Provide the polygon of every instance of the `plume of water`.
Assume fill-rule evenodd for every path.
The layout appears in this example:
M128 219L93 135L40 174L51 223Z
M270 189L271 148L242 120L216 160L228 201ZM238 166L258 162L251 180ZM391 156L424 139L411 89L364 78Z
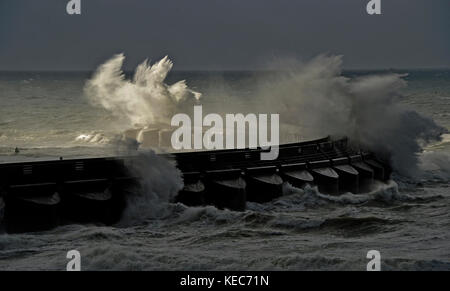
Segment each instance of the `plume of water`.
M152 65L146 60L136 68L133 79L127 79L122 71L122 67L125 57L123 54L118 54L100 66L85 86L85 92L90 101L95 105L105 109L109 111L119 119L125 129L136 127L143 127L155 125L170 125L170 120L175 113L182 104L200 99L201 94L188 88L184 80L171 85L166 84L165 80L173 65L167 56Z
M258 101L250 103L251 108L247 108L248 112L280 113L280 122L297 128L303 138L313 138L326 135L344 135L390 161L394 169L403 174L412 175L417 171L418 157L424 144L439 139L446 130L430 119L409 108L401 102L403 97L400 91L408 84L404 79L405 75L391 73L351 78L342 75L342 57L321 55L306 63L292 63L288 66L284 65L279 73L272 74L259 80L254 96L248 97ZM186 102L200 99L200 94L189 89L184 80L169 86L163 82L172 67L172 62L166 58L152 65L146 61L137 67L133 80L126 80L121 69L125 57L121 54L115 56L100 67L86 86L86 92L92 102L110 111L117 116L127 121L127 127L142 127L158 124L168 125L172 116L177 112L186 111ZM242 112L242 102L223 102L218 108L227 108L228 112Z
M127 168L134 175L140 177L140 183L126 195L126 207L119 225L124 226L139 224L144 222L149 219L160 219L170 214L169 203L183 187L183 182L181 173L173 164L163 157L156 154L152 151L147 151L138 154L131 165Z
M321 55L306 63L293 65L282 73L271 76L269 80L262 81L256 94L261 108L269 108L274 113L279 113L281 122L288 123L299 127L304 137L316 137L320 135L333 135L346 136L390 161L394 169L406 175L412 175L418 168L418 155L422 150L422 146L430 141L439 140L441 135L447 131L429 118L421 115L403 104L401 91L407 84L404 79L405 75L391 73L380 75L374 75L355 78L347 78L342 75L342 57Z

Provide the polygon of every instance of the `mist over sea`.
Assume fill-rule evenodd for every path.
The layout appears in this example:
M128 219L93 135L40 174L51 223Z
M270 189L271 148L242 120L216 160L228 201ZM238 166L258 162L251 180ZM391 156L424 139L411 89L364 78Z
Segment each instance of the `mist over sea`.
M140 213L127 213L134 221L124 221L112 227L97 225L68 225L44 232L12 235L0 233L0 270L65 270L67 250L78 249L82 255L82 270L366 270L368 250L380 250L383 270L450 270L450 134L443 133L442 140L420 145L424 150L414 155L418 171L406 176L408 167L403 156L398 159L392 181L380 185L372 193L331 196L319 193L316 187L298 189L286 184L283 197L266 204L248 203L246 212L236 212L208 207L192 207L160 201L160 205L145 204L146 200L133 200L140 206L126 210ZM126 117L112 114L105 108L94 106L86 91L86 83L92 76L93 72L0 72L0 162L113 155L117 154L117 135L125 129L119 120ZM170 72L165 82L169 85L184 79L191 90L202 93L201 102L207 111L235 113L238 107L244 112L278 110L283 124L283 107L273 107L275 103L290 104L299 110L287 111L288 121L298 118L292 112L307 116L310 124L315 132L299 130L297 138L305 139L328 135L327 128L338 131L338 125L348 122L347 118L331 117L330 111L319 112L314 108L300 108L299 101L284 99L298 85L300 90L311 92L304 84L315 84L317 77L309 79L302 77L292 83L288 76L274 85L260 80L272 80L276 72ZM450 70L400 70L396 71L343 71L343 78L364 80L369 75L401 74L406 86L394 89L401 94L395 104L388 103L387 108L403 107L415 113L404 115L413 130L411 135L425 138L410 121L418 120L421 127L437 128L428 118L444 129L450 129ZM407 129L394 121L378 120L376 112L367 112L367 127L358 127L358 135L370 145L378 129L380 136L391 128L398 128L398 132L390 132L382 143L392 143L386 148L401 152L415 151L415 144L400 144ZM354 85L351 81L351 93L360 96L362 92L373 93L367 82ZM346 88L347 81L319 71L320 80L337 80L339 89ZM335 102L330 108L347 101L332 90L319 93L316 99L329 93ZM275 94L273 98L258 99L263 91ZM174 177L154 176L159 181L172 181ZM375 82L389 85L391 81L380 78ZM351 107L365 113L364 102L360 107ZM390 116L396 116L404 111L392 111ZM16 146L21 150L18 154L14 153ZM125 75L132 78L131 72Z

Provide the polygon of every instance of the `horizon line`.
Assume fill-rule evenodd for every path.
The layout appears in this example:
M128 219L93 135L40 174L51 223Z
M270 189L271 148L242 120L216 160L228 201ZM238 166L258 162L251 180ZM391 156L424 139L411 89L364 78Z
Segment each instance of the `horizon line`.
M450 66L446 67L395 67L373 68L343 68L342 71L389 71L408 70L412 71L427 70L450 70ZM216 69L174 69L170 72L272 72L283 71L285 70L279 69ZM0 69L0 73L27 72L31 73L36 72L36 73L40 72L42 73L47 72L68 72L66 73L72 72L76 73L77 72L81 73L88 72L94 72L97 68L93 69ZM126 69L122 71L126 73L136 71L134 69Z

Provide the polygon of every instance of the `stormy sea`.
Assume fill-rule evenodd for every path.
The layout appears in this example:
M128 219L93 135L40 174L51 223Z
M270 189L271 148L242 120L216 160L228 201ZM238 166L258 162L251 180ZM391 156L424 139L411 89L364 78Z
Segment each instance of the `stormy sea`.
M143 62L135 71L122 73L121 68L124 56L117 55L93 72L0 72L0 163L64 158L110 156L123 154L124 146L123 134L133 128L144 128L149 124L163 124L176 112L191 111L193 104L202 104L206 113L280 113L281 142L304 140L331 135L348 136L374 151L388 152L394 170L391 181L379 184L369 193L334 196L320 193L315 185L299 189L285 183L283 196L273 201L262 204L248 202L244 212L217 209L213 206L191 207L168 201L183 184L177 171L171 169L151 171L144 175L150 185L149 192L130 197L121 221L113 226L77 224L61 226L49 231L19 234L0 233L0 270L66 270L67 252L74 249L81 252L81 270L366 270L368 250L379 250L382 270L450 270L450 134L450 70L415 70L351 71L343 70L341 57L321 56L307 63L284 64L282 71L279 67L264 71L191 72L171 70L172 64L167 58L152 64ZM155 152L168 150L143 145L139 151L150 156ZM161 161L155 167L174 167Z

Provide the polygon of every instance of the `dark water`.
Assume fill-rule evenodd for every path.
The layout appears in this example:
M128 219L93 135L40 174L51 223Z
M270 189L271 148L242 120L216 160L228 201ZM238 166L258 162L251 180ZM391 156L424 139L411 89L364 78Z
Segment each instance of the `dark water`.
M171 178L156 176L151 178L160 181L152 190L158 199L138 198L127 212L134 220L125 219L118 225L111 227L88 225L68 225L46 232L14 235L0 234L0 270L65 270L67 251L74 249L80 250L83 270L333 270L366 270L368 250L380 250L383 270L450 270L450 138L444 134L444 140L425 147L426 151L419 155L421 172L417 176L408 178L396 173L388 184L381 184L371 193L355 195L350 193L337 197L319 193L316 188L296 189L286 184L283 197L266 204L248 203L246 212L236 212L208 207L187 207L181 204L168 204L160 193L165 193L164 184L171 183ZM0 73L0 160L5 161L83 155L87 156L115 154L108 140L115 132L114 117L104 110L91 106L82 90L90 73ZM433 119L446 128L450 128L450 71L411 71L406 78L409 87L402 89L402 103ZM190 87L203 93L207 103L213 104L231 96L244 99L251 96L258 79L255 72L176 72L169 75L168 83L186 78ZM344 76L351 77L384 72L344 72ZM87 134L97 136L87 142L76 138ZM21 149L20 155L14 155L12 151L18 145Z

